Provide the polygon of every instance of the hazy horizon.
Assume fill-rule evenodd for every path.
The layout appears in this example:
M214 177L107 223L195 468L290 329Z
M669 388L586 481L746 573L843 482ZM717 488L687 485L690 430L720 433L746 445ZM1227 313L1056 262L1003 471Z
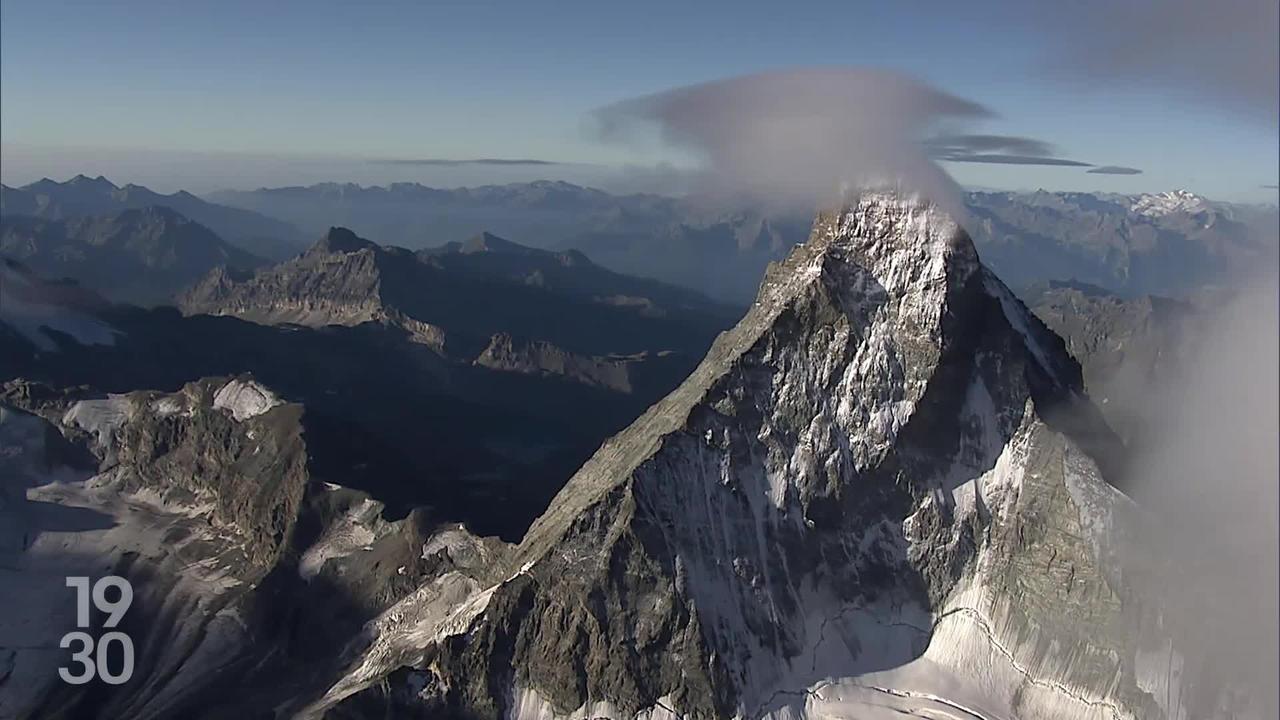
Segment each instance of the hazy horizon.
M0 6L0 181L11 185L84 173L165 190L213 191L334 181L382 185L402 180L452 187L549 177L616 190L661 191L674 168L702 168L706 151L660 128L608 138L600 132L601 111L777 69L794 74L818 67L892 74L964 105L965 112L915 115L906 124L948 175L961 186L1138 193L1183 188L1223 201L1275 202L1280 145L1277 137L1275 7L1255 0L1233 0L1206 14L1195 3L1137 1L1131 9L1090 2L1068 11L990 0L964 6L897 6L872 12L830 2L782 11L754 5L680 7L680 23L661 23L661 7L608 8L576 2L551 15L508 2L448 10L399 1L373 8L235 2L179 9L145 0L102 6L7 0ZM862 128L872 119L886 127L920 109L892 106L893 94L848 95ZM471 158L540 163L456 164Z
M78 175L94 178L101 176L118 186L137 184L166 195L183 190L203 197L222 191L250 191L265 188L304 187L322 184L353 184L365 187L385 187L397 183L415 183L434 188L449 189L546 181L560 181L617 194L646 193L676 197L688 194L687 182L664 184L636 168L547 162L537 164L472 162L465 159L402 164L351 158L285 158L237 154L195 153L172 153L168 162L149 162L156 156L115 150L99 161L87 161L82 149L62 150L39 156L30 148L1 147L0 184L18 188L46 179L64 183ZM1140 179L1120 189L1089 180L1099 175L1089 175L1078 183L1052 187L1022 184L957 183L965 192L1033 192L1037 191L1136 194L1187 190L1216 201L1275 206L1280 200L1276 187L1260 186L1225 194L1213 194L1192 186L1160 186ZM194 155L207 163L199 177L190 177L180 166Z

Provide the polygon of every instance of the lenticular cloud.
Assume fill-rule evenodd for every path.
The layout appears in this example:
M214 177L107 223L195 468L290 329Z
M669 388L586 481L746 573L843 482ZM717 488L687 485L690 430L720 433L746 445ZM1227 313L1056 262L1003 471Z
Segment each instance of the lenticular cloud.
M600 109L593 115L602 140L623 140L655 128L664 144L693 153L702 163L697 173L700 191L742 197L769 204L800 203L811 206L831 201L841 187L896 183L918 190L943 203L958 196L955 184L932 160L921 140L947 122L973 121L993 116L985 106L941 91L902 74L872 69L828 68L769 72L686 86L620 102Z

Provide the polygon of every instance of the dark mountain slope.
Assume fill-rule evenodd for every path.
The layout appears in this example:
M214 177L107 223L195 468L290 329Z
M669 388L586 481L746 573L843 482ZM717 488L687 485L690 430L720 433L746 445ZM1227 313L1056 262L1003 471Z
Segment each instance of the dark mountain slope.
M90 178L80 175L61 183L46 179L18 188L0 186L0 214L33 216L49 220L64 220L86 216L109 215L128 209L167 207L207 227L228 242L251 254L268 259L282 259L293 256L304 247L305 237L297 228L285 222L251 211L208 202L184 191L166 195L132 184L118 187L104 177Z
M166 207L151 206L108 214L56 220L14 215L0 216L0 255L20 262L43 276L68 277L117 301L146 305L172 303L172 297L217 266L248 270L267 262L225 242L207 228Z
M596 266L578 252L555 253L527 248L485 234L468 243L415 253L399 248L378 246L343 228L334 228L303 256L245 277L216 272L187 293L180 303L185 313L233 315L264 323L292 323L312 326L351 325L374 320L411 321L441 330L445 343L462 347L461 353L474 356L498 333L549 342L569 352L600 356L703 349L714 334L731 323L736 313L693 292L650 281L620 275Z

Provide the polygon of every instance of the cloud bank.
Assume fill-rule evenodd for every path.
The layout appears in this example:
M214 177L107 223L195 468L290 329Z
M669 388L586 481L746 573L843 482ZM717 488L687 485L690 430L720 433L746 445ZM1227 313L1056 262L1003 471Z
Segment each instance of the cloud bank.
M938 158L950 162L1004 164L1059 166L1082 167L1092 167L1089 163L1060 158L1018 155L985 153L983 154L961 154L950 156L941 156Z
M1280 288L1274 275L1242 281L1243 288L1231 302L1208 315L1202 326L1208 331L1191 339L1184 372L1150 394L1144 415L1157 421L1129 483L1134 496L1154 518L1156 567L1166 568L1160 581L1172 613L1166 619L1194 654L1189 671L1200 682L1223 682L1241 689L1263 707L1259 717L1275 717L1280 706L1275 679L1280 670L1277 654L1279 604L1277 600L1280 487L1280 462L1275 444L1280 433L1280 412L1275 401L1280 390L1280 317L1276 300Z

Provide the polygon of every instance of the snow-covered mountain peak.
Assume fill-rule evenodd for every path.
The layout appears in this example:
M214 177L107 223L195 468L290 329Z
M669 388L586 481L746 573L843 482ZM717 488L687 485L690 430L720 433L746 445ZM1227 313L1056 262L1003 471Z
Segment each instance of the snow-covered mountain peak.
M1156 217L1179 212L1193 214L1209 211L1213 209L1210 201L1187 190L1178 189L1154 194L1144 194L1136 197L1131 207L1132 212L1152 217Z
M871 717L869 688L887 688L886 697L928 698L951 707L983 707L983 717L1091 716L1094 707L1150 710L1133 695L1137 659L1126 639L1093 632L1120 623L1107 529L1124 507L1123 497L1105 483L1090 456L1110 433L1082 397L1079 370L1055 338L980 264L966 233L937 206L906 194L875 192L817 219L809 240L770 270L750 311L722 336L684 384L611 439L574 475L502 567L495 583L454 604L456 614L415 615L409 606L388 613L420 620L382 624L371 652L353 660L347 680L332 688L322 707L363 691L413 656L419 709L486 707L504 717ZM1059 622L1080 611L1107 618L1090 627ZM959 686L977 689L970 697L947 695Z

